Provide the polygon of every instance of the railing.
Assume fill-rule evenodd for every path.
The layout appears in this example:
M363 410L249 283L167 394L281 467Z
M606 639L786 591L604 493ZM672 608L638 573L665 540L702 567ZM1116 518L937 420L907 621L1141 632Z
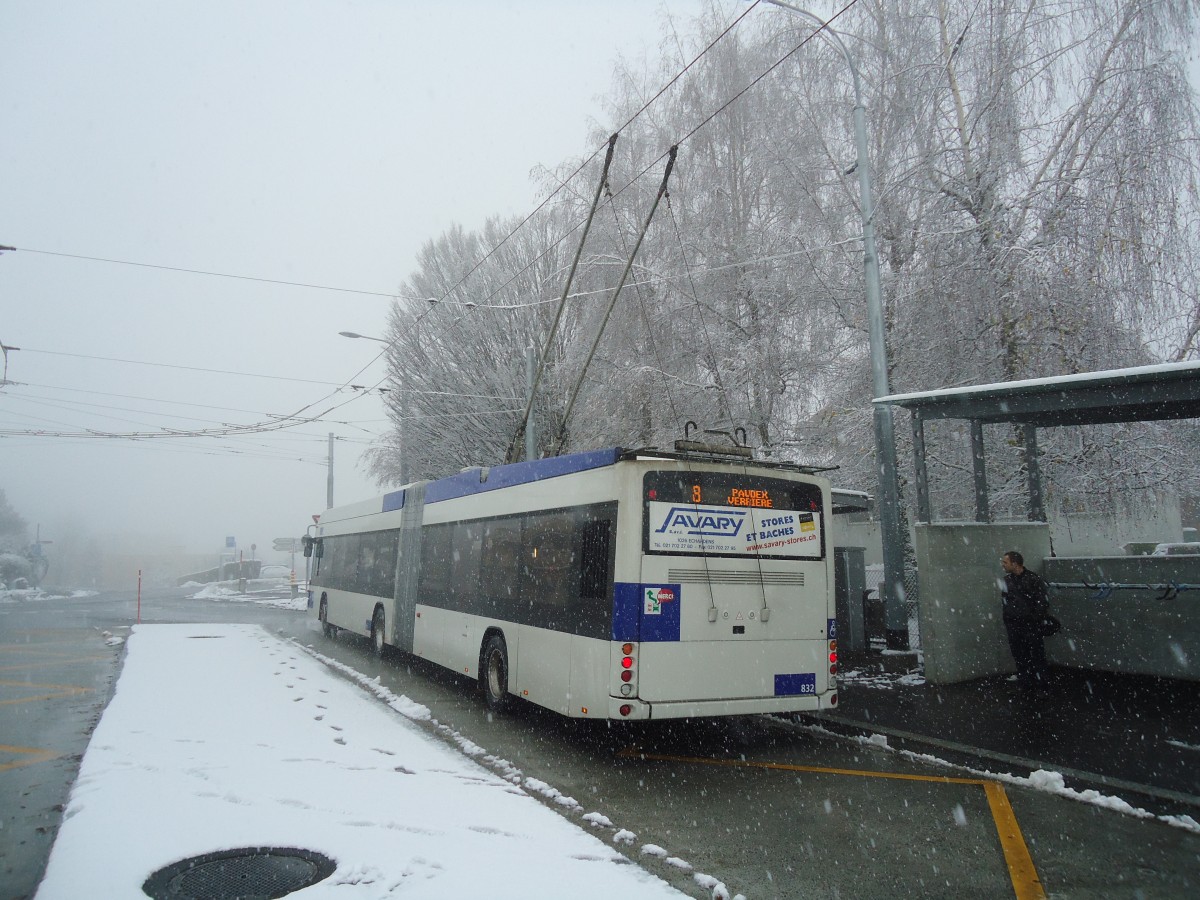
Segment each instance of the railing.
M1200 590L1200 584L1182 584L1174 582L1154 583L1099 582L1094 584L1086 581L1079 582L1048 582L1047 587L1058 590L1090 590L1095 591L1087 600L1104 600L1110 597L1114 591L1125 590L1135 590L1161 592L1156 600L1163 601L1176 599L1182 591Z

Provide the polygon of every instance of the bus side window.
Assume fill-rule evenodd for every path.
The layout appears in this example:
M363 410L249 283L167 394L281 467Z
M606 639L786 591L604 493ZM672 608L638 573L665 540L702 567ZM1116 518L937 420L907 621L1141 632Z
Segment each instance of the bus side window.
M418 590L423 602L444 603L448 590L452 555L452 545L453 525L429 525L422 530L421 549L421 570Z
M563 608L567 606L578 585L577 570L574 555L574 518L571 514L530 514L524 531L522 549L523 566L522 595L531 603Z
M476 522L460 522L455 525L452 542L451 569L449 593L458 609L470 609L475 604L479 594L479 575L483 526Z
M372 580L375 569L375 551L376 535L368 533L358 536L357 560L355 569L353 590L358 593L372 593Z
M483 574L481 588L493 615L503 618L511 616L511 604L517 596L521 572L521 521L519 517L486 521L481 542L481 569Z
M581 570L580 597L590 599L602 599L607 597L609 592L609 572L611 521L607 519L588 519L581 524Z
M395 573L398 539L398 531L392 530L372 533L364 536L364 540L369 540L371 546L369 566L366 571L365 580L362 588L363 592L380 597L390 597L394 595L395 585ZM360 567L360 578L363 573Z

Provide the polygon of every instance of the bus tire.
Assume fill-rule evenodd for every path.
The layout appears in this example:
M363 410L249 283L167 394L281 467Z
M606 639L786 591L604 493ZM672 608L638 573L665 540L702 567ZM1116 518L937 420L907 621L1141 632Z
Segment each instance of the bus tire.
M492 633L484 644L481 655L480 676L480 684L486 706L494 713L501 713L509 706L508 681L509 669L506 643L502 634Z
M324 637L332 639L336 637L338 629L328 622L327 598L323 596L319 608L319 619Z
M377 606L374 611L371 628L371 633L372 649L375 656L382 656L385 644L385 618L383 608Z

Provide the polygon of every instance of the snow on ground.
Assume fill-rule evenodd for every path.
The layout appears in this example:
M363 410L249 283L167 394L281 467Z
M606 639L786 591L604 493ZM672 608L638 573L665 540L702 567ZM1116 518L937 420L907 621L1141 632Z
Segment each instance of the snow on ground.
M189 595L189 599L211 600L221 602L244 602L284 609L301 610L306 609L307 605L306 585L302 583L298 586L298 595L292 598L289 584L280 585L278 581L270 579L249 579L244 592L236 589L237 582L221 582L204 585L201 590ZM189 583L183 587L200 586L193 583Z
M843 740L854 741L865 747L895 753L914 761L960 771L976 777L1034 789L1139 818L1153 819L1200 835L1200 822L1187 815L1172 816L1155 814L1133 805L1118 797L1102 794L1092 789L1080 791L1067 787L1062 773L1039 769L1026 776L1016 776L1009 773L998 773L955 764L932 755L894 748L889 743L886 735L875 733L868 736L853 737L840 734L818 725L801 724L792 722L791 727Z
M925 684L925 679L921 670L917 669L904 674L899 674L884 672L869 674L860 670L851 670L839 674L839 681L843 684L881 690L891 690L898 686L919 686Z
M26 589L0 589L0 603L15 603L29 601L37 601L50 599L94 597L98 592L89 590L73 590L28 588Z
M379 898L400 892L409 898L561 896L567 885L574 900L586 898L677 898L686 896L624 857L612 844L631 844L636 835L613 827L603 814L584 815L578 803L559 801L569 815L581 815L577 826L539 801L529 791L560 793L490 756L487 768L446 742L426 709L358 675L381 699L392 698L385 706L305 652L253 625L139 625L133 629L119 683L85 754L37 898L144 898L141 885L157 869L196 855L247 847L287 847L317 851L336 860L336 871L324 880L289 897ZM730 896L718 879L697 872L695 882L720 899Z
M507 780L522 787L528 792L541 795L546 801L565 808L596 828L609 831L611 841L618 845L633 845L638 837L635 833L617 826L600 811L583 812L584 807L573 798L562 794L559 790L538 779L524 776L520 769L504 758L493 755L469 739L433 718L429 709L405 696L396 694L380 683L379 677L371 678L332 658L320 653L310 646L292 645L332 668L339 671L372 693L391 709L417 722L426 722L458 746L463 753L478 760ZM705 873L693 873L693 880L704 889L711 892L712 900L730 900L730 893L723 882ZM642 854L663 858L664 863L685 871L693 871L691 864L677 857L668 857L666 850L650 843L642 846ZM742 894L736 894L731 900L747 900Z

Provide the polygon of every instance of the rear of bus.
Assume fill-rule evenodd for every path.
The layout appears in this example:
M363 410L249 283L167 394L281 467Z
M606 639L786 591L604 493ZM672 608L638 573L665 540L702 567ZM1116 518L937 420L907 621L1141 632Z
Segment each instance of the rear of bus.
M610 717L630 720L713 716L826 709L835 707L837 666L832 554L829 536L830 487L825 479L789 470L676 462L628 463L626 510L641 509L640 546L635 554L628 530L618 554L614 602Z

